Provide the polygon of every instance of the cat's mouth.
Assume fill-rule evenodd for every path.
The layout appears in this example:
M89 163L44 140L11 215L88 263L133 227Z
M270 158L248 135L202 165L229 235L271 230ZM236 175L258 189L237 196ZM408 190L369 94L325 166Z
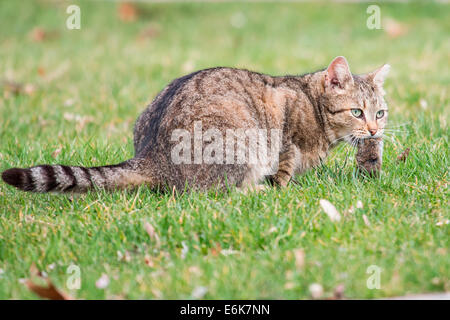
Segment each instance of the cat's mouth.
M383 136L383 130L378 130L378 132L377 132L373 135L368 132L362 131L358 131L354 133L351 134L351 137L354 137L352 138L361 140L370 139L374 139L379 138Z

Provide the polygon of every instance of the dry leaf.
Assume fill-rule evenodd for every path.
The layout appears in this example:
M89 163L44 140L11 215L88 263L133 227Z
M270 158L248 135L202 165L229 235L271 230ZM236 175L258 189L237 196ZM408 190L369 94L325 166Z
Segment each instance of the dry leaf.
M29 83L25 84L25 85L23 89L23 93L30 96L36 91L36 86L32 84Z
M199 286L193 289L192 294L191 294L194 299L202 299L204 296L208 291L209 290L205 287L203 286Z
M421 99L420 98L419 103L422 109L426 110L428 108L428 104L426 100L425 99Z
M225 256L236 254L239 254L240 252L236 250L234 250L230 248L231 249L225 249L221 250L221 254Z
M410 148L409 147L407 148L397 157L397 161L400 161L405 162L410 152Z
M66 112L66 113L63 114L64 119L68 121L72 121L76 122L76 129L78 132L82 130L88 122L89 123L94 122L95 119L93 117L89 116L83 116Z
M161 245L160 244L160 240L159 237L154 228L150 223L146 222L144 226L145 229L150 238L155 241L157 246Z
M370 222L368 218L364 213L363 216L362 215L365 224L366 226L370 226Z
M215 247L210 250L211 251L211 255L216 256L220 254L218 253L220 253L222 249L220 243L217 243Z
M303 267L305 263L305 253L303 249L296 249L293 251L295 259L295 264L298 269L304 268Z
M130 254L126 249L124 253L120 252L122 251L117 251L118 260L120 261L129 262L131 261L131 256Z
M278 231L276 227L274 226L273 226L268 230L268 234L270 234Z
M97 280L95 284L97 288L102 289L106 289L104 288L108 287L110 281L108 275L104 274L102 274L100 278Z
M286 282L284 286L284 287L286 290L290 290L294 288L295 286L296 285L292 282Z
M192 266L188 268L188 269L190 273L195 275L198 276L202 274L202 273L201 269L197 266Z
M8 80L5 80L0 83L3 88L5 98L8 98L12 94L16 95L21 94L32 95L36 90L36 86L30 83L24 84Z
M341 284L337 286L334 291L333 298L331 299L336 300L341 300L345 299L344 294L345 286L342 284Z
M33 292L41 298L53 300L73 300L70 296L62 292L56 288L50 280L45 278L45 280L47 283L47 287L36 284L30 279L23 279L23 283L27 286L29 290ZM37 277L44 280L45 273L40 271L36 266L33 261L29 269L31 277Z
M195 68L195 63L193 61L189 60L187 60L182 66L182 70L187 73L190 72L192 72Z
M43 276L41 272L37 267L33 261L32 264L30 266L29 270L31 277L35 277L33 276L39 277L43 277Z
M188 252L189 252L189 248L186 244L185 241L182 241L181 244L182 245L181 256L182 259L185 259Z
M323 295L323 289L322 285L317 283L314 283L309 286L309 290L312 298L315 299L320 299Z
M151 257L147 255L146 255L144 259L146 265L153 268L154 267L154 263Z
M388 36L392 38L396 38L406 34L408 31L408 29L406 25L396 21L397 20L391 19L385 19L384 28L385 31Z
M30 37L32 41L37 42L41 42L48 38L48 34L43 28L39 27L35 27L30 33Z
M341 217L339 213L333 204L327 200L321 198L320 203L321 206L325 212L329 217L331 221L336 222L340 221L341 219Z
M449 224L450 222L450 220L446 220L444 221L440 221L436 223L436 226L441 226L445 224Z
M38 71L39 76L43 77L44 75L45 77L46 72L44 68L42 67L38 67L37 71Z
M57 148L51 155L55 160L61 152L62 150L61 148Z
M74 99L68 98L70 99L68 99L64 101L64 105L65 107L69 107L73 106L74 102L75 102Z
M25 282L25 284L29 290L33 292L37 295L42 298L53 300L72 300L72 298L66 294L58 290L49 279L46 279L48 287L41 286L34 283L29 279L28 278Z
M124 2L126 3L121 3L118 8L118 11L119 19L126 22L131 22L136 20L137 18L137 8L133 4Z

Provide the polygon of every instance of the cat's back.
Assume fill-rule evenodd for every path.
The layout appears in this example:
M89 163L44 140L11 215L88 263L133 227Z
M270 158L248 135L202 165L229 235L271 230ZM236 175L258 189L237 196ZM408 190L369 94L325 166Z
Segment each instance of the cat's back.
M159 93L152 102L143 112L136 121L134 132L134 143L136 156L143 156L156 146L161 139L166 140L170 134L169 130L190 125L196 119L206 120L216 114L221 103L228 105L230 109L224 112L239 111L239 105L253 105L256 110L257 99L266 85L273 85L273 77L248 70L225 67L216 67L197 71L174 80Z

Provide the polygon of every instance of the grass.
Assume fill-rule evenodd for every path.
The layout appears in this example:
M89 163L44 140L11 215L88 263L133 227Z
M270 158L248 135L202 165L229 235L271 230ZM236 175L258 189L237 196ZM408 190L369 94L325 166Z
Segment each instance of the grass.
M153 193L146 189L110 193L102 192L76 196L22 193L0 182L0 299L32 299L36 297L19 280L29 277L32 263L47 274L56 286L80 299L127 298L134 299L195 298L199 287L208 288L203 298L247 299L262 298L310 298L309 285L320 283L328 297L339 284L345 285L345 296L351 298L375 298L415 293L448 291L450 287L448 184L449 54L450 6L441 4L381 4L381 21L394 20L406 27L407 33L393 39L385 30L366 29L366 4L221 3L217 4L139 4L140 14L136 21L127 23L117 18L117 4L106 2L80 2L82 17L81 30L66 30L66 3L1 1L0 6L0 77L35 86L27 93L11 94L5 89L0 100L0 170L46 163L57 163L93 166L120 162L133 156L132 124L148 102L171 80L196 69L220 65L242 67L272 74L301 73L321 68L338 55L345 55L354 73L368 72L388 61L393 67L386 85L391 124L400 130L385 142L384 169L380 178L364 179L355 174L354 151L344 146L336 149L324 165L296 178L299 183L283 189L245 196L239 193L192 193L179 196ZM66 287L67 269L73 263L81 269L81 290L71 290ZM330 200L344 216L340 223L333 223L320 208L319 199ZM367 288L367 268L373 264L382 268L379 290ZM41 41L32 40L35 27L51 33ZM95 284L103 273L110 278L109 286L100 290ZM306 253L303 267L296 266L295 253L300 248ZM160 242L150 238L144 227L148 221L155 229ZM405 162L397 162L396 157L408 146L412 150ZM364 207L349 213L360 199Z

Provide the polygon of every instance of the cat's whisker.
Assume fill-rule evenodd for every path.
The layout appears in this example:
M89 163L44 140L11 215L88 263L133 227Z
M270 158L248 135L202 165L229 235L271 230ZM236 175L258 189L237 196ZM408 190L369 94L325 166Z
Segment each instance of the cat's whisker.
M386 128L382 130L387 131L393 131L406 132L410 132L408 130L396 129L394 129Z
M407 123L398 124L391 126L392 125L387 125L386 128L397 128L406 126L410 124L412 122L405 122Z
M352 134L347 134L349 135L346 135L342 137L336 139L329 144L332 145L340 140L346 140L344 139L350 136L352 136Z

